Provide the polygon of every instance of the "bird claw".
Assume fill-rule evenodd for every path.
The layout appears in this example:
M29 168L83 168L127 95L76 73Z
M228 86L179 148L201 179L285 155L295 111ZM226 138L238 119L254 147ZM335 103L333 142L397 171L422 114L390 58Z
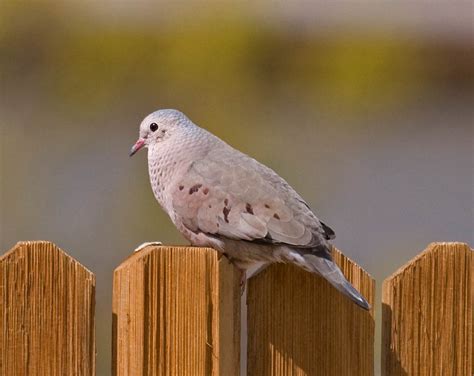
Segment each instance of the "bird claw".
M158 241L153 241L155 242L147 242L143 243L136 248L135 247L134 253L137 252L138 252L149 246L157 246L162 245L162 242Z
M247 279L246 270L240 270L240 282L241 294L242 296L244 292L246 287L246 283Z

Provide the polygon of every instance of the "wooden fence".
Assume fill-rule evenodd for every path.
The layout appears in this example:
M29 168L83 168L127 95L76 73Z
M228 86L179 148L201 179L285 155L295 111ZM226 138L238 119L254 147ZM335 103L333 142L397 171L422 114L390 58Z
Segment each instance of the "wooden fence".
M231 376L240 374L240 298L239 273L212 249L187 247L148 247L125 260L114 272L112 325L113 341L112 375L208 375ZM288 265L272 265L248 281L247 375L251 376L336 375L374 375L374 309L365 312L343 297L321 278ZM94 275L53 244L46 242L21 242L0 258L0 375L95 375ZM468 245L459 243L435 243L383 282L382 375L472 375L474 371L473 323L474 283L474 254ZM335 249L334 257L346 276L373 306L375 286L374 280L358 266Z

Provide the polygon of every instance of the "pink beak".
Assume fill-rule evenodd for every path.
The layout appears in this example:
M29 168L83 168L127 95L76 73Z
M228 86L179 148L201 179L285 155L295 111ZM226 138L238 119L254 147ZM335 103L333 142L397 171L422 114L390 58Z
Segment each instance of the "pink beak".
M145 139L138 139L138 140L131 149L129 156L131 157L136 153L142 148L144 147L145 143Z

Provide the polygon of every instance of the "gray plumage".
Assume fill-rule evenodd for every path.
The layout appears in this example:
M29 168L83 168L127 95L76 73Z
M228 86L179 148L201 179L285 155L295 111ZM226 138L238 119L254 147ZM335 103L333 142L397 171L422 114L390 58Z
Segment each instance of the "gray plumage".
M132 149L131 156L142 147L147 147L150 180L155 197L178 229L195 246L210 246L223 253L242 271L257 263L286 262L295 264L310 272L320 274L336 288L364 309L370 308L367 302L346 279L331 257L331 246L328 241L334 237L334 232L318 219L300 195L283 179L271 169L233 148L215 136L191 122L185 115L176 110L159 110L147 116L140 125L140 137Z

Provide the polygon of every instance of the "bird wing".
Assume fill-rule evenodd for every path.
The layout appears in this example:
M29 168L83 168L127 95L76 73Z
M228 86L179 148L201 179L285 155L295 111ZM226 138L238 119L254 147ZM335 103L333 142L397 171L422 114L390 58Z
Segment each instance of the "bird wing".
M303 248L315 247L334 237L334 232L319 220L300 196L280 177L272 170L244 154L225 145L214 149L201 159L193 162L185 174L171 186L172 203L175 215L189 230L237 240L255 241L290 245Z

